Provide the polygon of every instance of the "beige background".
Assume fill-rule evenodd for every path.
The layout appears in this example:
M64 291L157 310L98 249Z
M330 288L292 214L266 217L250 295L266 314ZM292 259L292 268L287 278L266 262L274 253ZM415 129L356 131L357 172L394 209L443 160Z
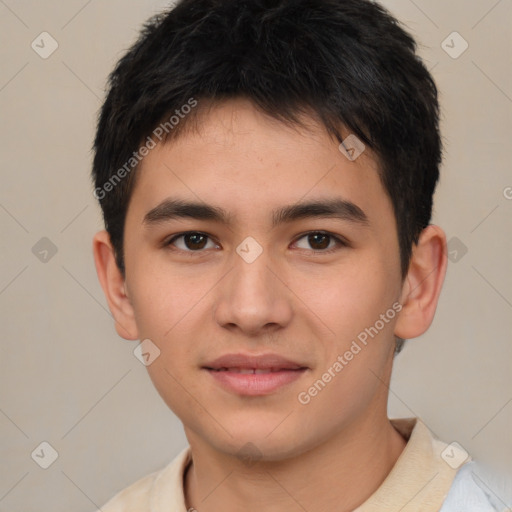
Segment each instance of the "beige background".
M92 138L108 72L137 34L143 20L166 5L166 1L0 0L0 89L2 177L0 192L1 257L0 294L2 341L0 348L0 421L1 435L0 511L92 511L125 486L168 462L186 443L181 424L167 408L153 388L145 369L132 354L137 343L119 339L97 279L91 252L91 237L102 225L89 177ZM512 183L511 160L512 112L512 1L387 0L383 3L404 22L423 45L421 53L432 70L441 91L446 158L436 199L434 222L445 228L452 250L463 243L468 252L450 265L435 323L427 334L410 342L396 360L390 395L390 417L419 415L441 440L458 442L502 479L485 480L504 507L512 478L512 236ZM60 456L47 470L40 468L30 456L43 440L51 444ZM49 31L60 47L45 60L31 48L31 42L43 31ZM455 60L440 45L455 30L469 43L469 48ZM58 251L44 263L31 250L42 237L50 239ZM456 39L453 52L462 47Z

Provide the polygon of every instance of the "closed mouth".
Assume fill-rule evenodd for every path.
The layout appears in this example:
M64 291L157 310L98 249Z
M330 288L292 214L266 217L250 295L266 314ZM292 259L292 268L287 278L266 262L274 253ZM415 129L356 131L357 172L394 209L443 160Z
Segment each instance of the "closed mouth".
M305 367L289 368L223 368L209 368L205 368L212 371L221 372L228 372L244 374L260 374L273 373L285 371L296 371L305 370Z

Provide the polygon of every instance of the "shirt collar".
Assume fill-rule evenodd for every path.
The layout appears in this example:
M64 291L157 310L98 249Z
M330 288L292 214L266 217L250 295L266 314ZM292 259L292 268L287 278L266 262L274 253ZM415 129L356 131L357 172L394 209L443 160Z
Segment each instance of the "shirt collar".
M450 488L457 470L450 466L446 456L447 444L437 439L419 418L389 419L395 429L407 440L407 444L390 472L378 489L361 505L353 512L382 512L382 510L394 510L402 512L438 512ZM150 491L150 512L187 512L184 494L184 474L192 459L190 446L180 452L176 458L158 474Z

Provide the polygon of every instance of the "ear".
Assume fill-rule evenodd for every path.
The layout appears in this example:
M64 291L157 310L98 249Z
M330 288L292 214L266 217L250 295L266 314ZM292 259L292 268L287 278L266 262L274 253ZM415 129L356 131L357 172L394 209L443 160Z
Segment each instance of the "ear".
M447 266L446 237L444 232L439 226L429 225L421 233L417 245L414 246L408 272L403 284L400 302L402 307L395 326L395 335L404 339L409 339L417 337L424 333L429 327L433 320L446 271Z
M100 231L93 238L93 252L97 274L108 304L110 310L114 318L116 331L123 338L129 340L135 340L139 338L134 316L133 308L130 300L126 293L125 281L119 268L115 260L114 251L109 235L107 231Z

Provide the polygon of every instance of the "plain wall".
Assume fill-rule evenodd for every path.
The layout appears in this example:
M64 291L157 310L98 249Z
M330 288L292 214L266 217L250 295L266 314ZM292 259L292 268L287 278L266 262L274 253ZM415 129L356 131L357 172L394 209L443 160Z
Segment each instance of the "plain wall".
M123 0L102 1L8 0L0 3L0 90L2 177L0 192L1 257L0 294L2 341L0 348L0 423L1 433L0 511L92 511L133 481L167 464L187 443L180 422L164 404L150 381L145 368L132 354L137 342L127 342L118 337L95 272L91 248L92 235L102 228L100 210L92 194L90 150L107 75L148 16L162 9L168 2ZM450 263L436 318L430 330L418 339L408 341L402 353L396 358L390 393L389 417L418 416L445 442L457 441L472 455L508 481L512 480L512 235L512 182L511 161L512 109L512 2L502 1L385 0L385 4L421 42L421 53L439 84L443 113L442 127L446 148L441 180L436 196L433 222L442 226L458 256ZM46 440L60 456L46 471L32 461L31 452ZM42 59L30 45L42 31L48 31L60 46L48 59ZM440 45L455 30L470 44L467 50L455 60ZM505 483L492 490L505 501ZM32 251L36 251L50 250L44 263Z

